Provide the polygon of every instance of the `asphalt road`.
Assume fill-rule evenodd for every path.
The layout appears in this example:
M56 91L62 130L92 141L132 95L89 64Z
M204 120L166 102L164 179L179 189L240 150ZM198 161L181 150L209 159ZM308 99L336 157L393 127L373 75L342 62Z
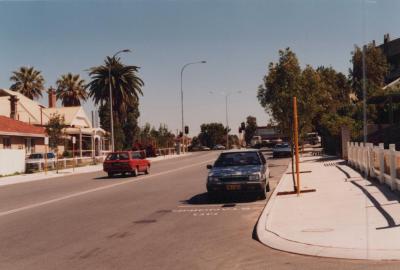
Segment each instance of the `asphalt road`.
M222 269L399 269L400 263L394 262L369 262L319 258L296 255L270 249L257 241L254 232L254 228L266 201L254 198L228 197L219 202L209 203L205 193L206 164L213 162L218 152L201 152L187 157L154 163L150 175L144 176L109 179L101 172L84 174L15 185L0 187L0 270L25 269ZM288 159L271 159L269 163L271 171L271 188L274 188L287 167Z

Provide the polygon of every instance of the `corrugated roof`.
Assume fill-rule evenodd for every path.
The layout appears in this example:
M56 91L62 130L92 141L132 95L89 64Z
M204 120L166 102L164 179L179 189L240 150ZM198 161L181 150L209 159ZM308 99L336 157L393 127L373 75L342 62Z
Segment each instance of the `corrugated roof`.
M19 136L33 136L35 135L40 137L44 137L45 135L45 129L42 127L40 127L28 124L21 121L15 120L8 117L2 116L0 114L0 134L12 135Z

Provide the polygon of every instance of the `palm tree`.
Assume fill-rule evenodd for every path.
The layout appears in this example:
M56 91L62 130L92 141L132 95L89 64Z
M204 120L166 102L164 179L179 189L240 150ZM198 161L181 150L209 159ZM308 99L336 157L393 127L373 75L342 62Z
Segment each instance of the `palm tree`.
M109 67L111 72L111 84L113 95L113 103L112 105L115 111L120 115L126 115L127 109L130 106L137 106L139 98L139 95L144 95L141 89L144 85L144 82L136 75L140 67L134 66L128 66L124 65L120 62L120 58L112 57L107 57L105 60L104 65L93 67L89 69L89 74L93 80L88 84L89 94L93 99L96 105L100 104L102 105L109 100Z
M42 75L41 76L41 71L36 70L32 67L28 67L22 66L19 70L13 71L13 75L9 78L13 83L10 88L12 90L20 93L29 98L33 100L42 96L42 91L44 91L44 79Z
M81 79L79 74L75 74L69 73L61 76L56 82L57 86L56 93L57 99L60 99L62 101L62 105L66 107L77 106L81 106L81 101L86 101L88 95L86 89L85 80Z

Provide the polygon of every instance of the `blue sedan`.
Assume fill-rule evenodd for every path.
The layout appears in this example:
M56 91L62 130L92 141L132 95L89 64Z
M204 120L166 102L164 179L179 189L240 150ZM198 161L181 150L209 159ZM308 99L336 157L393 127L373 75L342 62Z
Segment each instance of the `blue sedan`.
M220 194L226 192L240 192L251 193L260 195L262 199L265 199L268 191L269 191L269 171L266 159L260 151L255 149L247 149L245 150L232 150L221 153L213 165L207 165L209 172L207 180L207 190L210 198L215 199Z

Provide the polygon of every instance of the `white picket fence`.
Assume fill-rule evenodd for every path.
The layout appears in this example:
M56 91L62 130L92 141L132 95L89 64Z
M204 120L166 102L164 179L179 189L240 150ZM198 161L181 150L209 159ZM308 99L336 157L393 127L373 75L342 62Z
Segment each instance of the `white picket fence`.
M395 144L389 144L389 149L385 149L383 143L380 143L379 146L375 146L371 143L363 144L365 143L349 142L348 145L348 161L351 166L359 170L365 175L378 179L381 183L385 183L393 190L400 190L400 152L395 150Z

